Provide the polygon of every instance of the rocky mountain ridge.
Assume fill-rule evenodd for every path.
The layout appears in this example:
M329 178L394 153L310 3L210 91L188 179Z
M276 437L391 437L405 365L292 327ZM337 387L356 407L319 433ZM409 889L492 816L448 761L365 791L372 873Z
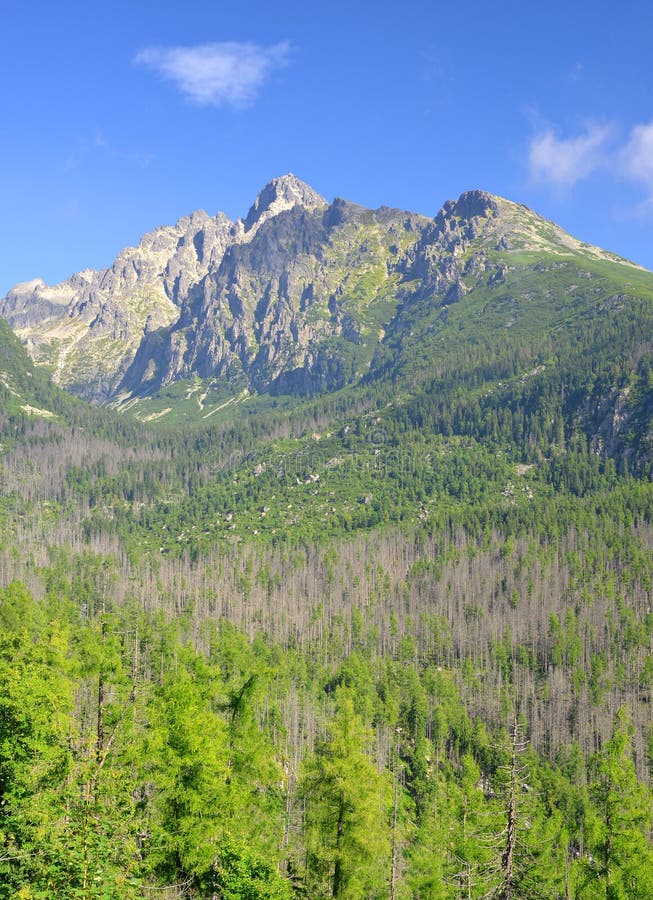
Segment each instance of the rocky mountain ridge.
M416 307L422 319L435 311L444 321L449 306L475 290L502 287L508 273L528 261L573 261L583 266L606 261L633 271L639 267L578 241L525 207L481 191L467 191L456 201L447 201L435 218L383 207L374 212L339 198L330 203L291 174L266 184L244 219L234 223L221 213L213 217L201 210L144 236L137 247L123 250L108 270L84 270L52 288L38 280L16 286L0 303L0 311L26 346L34 361L51 367L54 381L95 403L152 392L179 379L197 377L221 380L236 388L261 392L311 394L338 389L372 374L379 365L387 366L387 347L404 346L413 331Z
M110 268L98 271L91 269L82 270L60 284L51 286L38 279L16 285L0 303L0 315L7 319L35 362L51 367L54 382L88 399L100 402L109 398L118 386L146 334L175 323L189 292L208 272L218 267L227 248L234 243L251 241L265 220L300 203L309 208L327 204L325 200L290 174L269 183L259 196L244 221L231 222L222 212L212 217L202 209L182 218L173 226L162 226L143 236L138 245L122 250Z

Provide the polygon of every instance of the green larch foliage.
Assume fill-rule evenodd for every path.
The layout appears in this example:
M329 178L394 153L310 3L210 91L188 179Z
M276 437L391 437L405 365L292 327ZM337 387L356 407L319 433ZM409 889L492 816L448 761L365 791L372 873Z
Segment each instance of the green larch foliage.
M590 796L594 804L594 812L589 831L587 854L579 861L578 898L604 897L608 900L646 900L653 897L653 852L650 841L653 812L650 792L637 779L631 753L631 734L626 716L619 714L612 737L590 762Z
M391 795L388 778L379 773L370 755L371 734L354 710L352 698L346 690L340 690L337 699L337 709L327 737L306 761L302 778L302 791L305 801L307 857L307 881L310 897L354 898L365 896L381 896L390 874L389 857L390 853L389 812Z

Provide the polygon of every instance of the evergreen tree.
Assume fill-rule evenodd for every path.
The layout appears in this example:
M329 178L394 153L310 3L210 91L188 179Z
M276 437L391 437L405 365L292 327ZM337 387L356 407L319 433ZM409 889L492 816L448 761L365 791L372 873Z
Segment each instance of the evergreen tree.
M390 804L390 788L386 776L379 774L370 754L371 735L355 712L351 694L343 689L338 692L336 715L330 726L327 738L318 745L315 752L307 761L303 772L302 787L306 805L307 878L310 897L354 898L373 896L387 884L390 872L389 810Z
M650 792L637 779L631 753L631 735L625 716L620 712L612 737L591 761L590 795L595 805L596 812L590 839L591 852L580 864L578 895L583 900L603 896L608 900L648 900L653 897L653 853L649 838L653 818Z

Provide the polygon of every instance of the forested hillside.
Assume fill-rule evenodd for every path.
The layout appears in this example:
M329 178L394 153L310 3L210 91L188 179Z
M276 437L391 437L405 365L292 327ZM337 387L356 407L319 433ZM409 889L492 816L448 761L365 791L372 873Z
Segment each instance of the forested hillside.
M574 240L515 204L471 192L427 225L410 220L410 249L374 244L374 253L394 253L381 288L360 279L338 294L338 329L346 313L358 322L360 340L326 340L336 376L294 391L302 377L244 388L242 365L232 384L204 371L119 404L124 412L85 404L57 388L0 321L0 898L388 898L621 900L652 897L653 659L653 274ZM281 269L274 236L310 214L292 208L266 218L256 235ZM234 252L241 278L261 247L253 241ZM365 265L370 220L366 239L356 246L356 265Z

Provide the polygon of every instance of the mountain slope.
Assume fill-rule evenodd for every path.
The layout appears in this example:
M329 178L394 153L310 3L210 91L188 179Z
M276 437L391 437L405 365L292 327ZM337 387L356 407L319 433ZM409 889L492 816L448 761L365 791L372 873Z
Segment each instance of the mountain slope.
M653 274L630 262L579 241L526 207L481 191L467 191L456 201L447 201L434 219L384 207L373 212L339 198L331 204L293 175L273 180L262 190L245 219L235 223L200 212L145 236L138 247L123 251L109 271L81 273L54 289L35 282L14 289L0 305L36 362L50 361L55 381L92 400L108 401L143 418L172 416L185 393L190 414L204 419L255 394L314 396L349 388L368 398L363 404L402 400L410 416L429 416L439 433L503 436L548 453L547 448L582 432L598 453L640 465L653 459L652 403L650 386L653 322Z
M26 415L35 419L51 419L74 404L73 400L51 383L47 374L34 365L5 320L0 317L0 422L6 414L22 417Z

